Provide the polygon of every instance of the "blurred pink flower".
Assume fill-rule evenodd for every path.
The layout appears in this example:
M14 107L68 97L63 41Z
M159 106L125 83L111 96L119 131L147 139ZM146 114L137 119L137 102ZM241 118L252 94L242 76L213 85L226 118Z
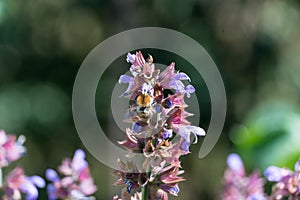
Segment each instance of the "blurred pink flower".
M32 176L28 177L24 174L24 170L22 168L18 167L17 167L8 175L4 184L4 192L5 190L4 200L20 200L21 198L21 193L25 193L26 195L26 200L34 200L38 198L38 191L37 187L41 188L45 187L45 182L41 177L37 176Z
M275 166L271 166L266 169L264 173L264 174L268 181L272 182L276 182L276 183L273 187L272 193L270 199L272 200L274 199L279 200L288 198L297 200L300 199L300 159L297 163L296 161L294 172L286 168L280 168Z
M227 158L227 162L228 168L225 172L224 179L224 186L221 197L222 197L222 200L267 200L266 196L264 193L264 180L260 176L258 172L254 172L248 176L246 176L244 166L242 161L239 155L235 154L230 154Z
M4 130L0 130L0 168L6 167L7 166L12 162L18 159L24 155L26 151L25 146L24 148L23 144L25 141L25 137L23 136L22 135L17 138L15 135L8 135Z
M85 158L85 153L80 149L75 151L73 159L71 160L67 158L63 160L61 165L58 168L58 172L62 175L61 179L55 170L49 169L46 172L46 176L48 180L53 182L47 186L48 196L50 200L70 198L71 199L94 199L94 197L88 197L96 192L97 188L94 184L93 178L92 178L90 173L88 164Z

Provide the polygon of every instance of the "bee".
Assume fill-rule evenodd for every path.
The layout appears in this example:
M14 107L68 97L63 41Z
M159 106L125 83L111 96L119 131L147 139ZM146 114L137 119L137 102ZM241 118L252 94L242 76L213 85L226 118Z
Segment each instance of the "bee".
M145 83L144 83L142 87L142 91L141 92L136 98L136 107L138 116L145 119L149 118L151 115L151 106L154 104L153 89L149 84Z

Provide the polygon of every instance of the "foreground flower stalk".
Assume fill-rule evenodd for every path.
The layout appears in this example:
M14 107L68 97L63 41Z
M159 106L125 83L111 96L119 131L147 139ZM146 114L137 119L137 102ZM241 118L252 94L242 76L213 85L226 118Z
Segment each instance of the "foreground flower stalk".
M118 179L115 184L124 186L122 194L122 199L127 200L140 199L145 200L160 199L164 200L168 199L168 194L177 196L179 192L178 183L186 180L180 176L184 172L181 168L179 158L184 155L188 154L190 145L197 142L197 136L204 136L205 132L202 128L190 125L190 122L186 118L193 115L185 110L188 105L184 101L185 96L190 97L191 94L195 92L195 88L191 85L185 85L190 79L186 74L175 70L175 63L171 63L166 69L161 72L155 66L151 55L145 60L141 52L137 52L133 54L128 53L127 60L131 65L130 69L131 75L122 75L118 82L128 84L128 88L121 96L129 99L129 107L125 116L125 121L132 125L126 129L126 139L118 143L130 152L135 153L142 153L145 159L143 165L143 169L139 170L135 164L129 161L125 162L118 160L120 169L114 172ZM113 199L119 199L117 195Z

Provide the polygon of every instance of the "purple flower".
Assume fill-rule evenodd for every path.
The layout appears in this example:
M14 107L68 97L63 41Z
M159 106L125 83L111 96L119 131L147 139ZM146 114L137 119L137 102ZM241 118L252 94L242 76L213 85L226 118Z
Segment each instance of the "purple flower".
M186 80L190 81L190 80L189 76L182 72L179 73L178 73L172 78L171 82L176 81Z
M121 75L119 79L119 83L127 83L129 84L127 89L124 93L120 95L120 97L125 96L130 92L133 87L134 83L134 78L126 75Z
M185 87L184 90L183 94L186 94L188 98L190 98L190 94L195 92L195 90L194 86L190 85L189 85Z
M190 144L190 140L191 134L193 135L195 139L194 143L197 143L197 136L205 136L205 132L202 128L194 126L188 125L184 126L177 126L177 131L180 136L185 139L186 142Z
M162 190L175 196L177 196L180 190L179 191L178 183L184 181L185 179L181 177L178 176L185 172L181 170L179 170L179 167L174 166L170 165L161 169L161 170L157 172L158 180L160 181L159 186Z
M181 146L180 148L186 152L188 153L189 151L190 143L186 141L184 141Z
M85 154L83 150L79 149L77 150L76 150L71 163L71 167L75 172L79 173L85 169L88 165L87 161L85 159Z
M175 89L177 93L186 94L187 94L188 99L190 96L190 94L195 92L195 88L191 85L185 86L182 82L183 80L187 80L190 81L190 78L184 73L180 72L180 73L175 74L170 81L168 85L169 88L174 89Z
M132 54L128 53L128 58L127 56L128 60L132 63L132 65L137 67L139 66L143 66L141 65L145 64L145 60L141 52L142 51L140 51L136 52L136 55L134 56ZM133 59L134 58L134 61Z
M244 167L243 163L239 155L237 154L231 153L233 154L230 154L227 158L227 164L230 169L238 174L240 174L242 176L245 174Z
M56 188L55 188L54 184L48 184L47 187L48 196L49 200L56 200L57 198L56 192Z
M129 53L127 54L127 58L126 60L132 64L130 68L130 70L133 76L137 76L138 74L142 72L142 66L146 63L144 58L141 52L139 51L138 53L137 51L135 55Z
M16 167L7 177L4 186L5 194L4 199L14 199L16 200L21 199L21 193L25 193L26 195L26 200L34 200L38 198L38 191L37 187L41 188L45 187L45 182L41 177L37 176L35 176L27 177L24 173L23 169L19 167Z
M141 132L143 127L137 122L135 124L134 122L132 129L133 131L139 133L137 132Z
M296 162L295 165L294 170L300 172L300 160Z
M178 196L178 194L180 190L178 186L178 184L177 184L173 186L165 185L160 186L160 188L164 191L173 195L174 196Z
M273 182L277 182L281 180L285 175L287 175L289 174L285 172L287 172L286 169L283 169L275 166L271 166L269 167L265 170L264 175L267 179L269 181Z
M173 133L171 129L166 129L164 133L163 134L163 139L167 139L171 137L172 137Z
M181 73L176 73L172 78L170 81L168 86L173 89L176 89L176 93L177 92L183 93L181 92L183 91L185 86L184 85L181 81L185 80L189 80L190 82L190 78L184 73L180 72Z
M248 200L267 200L267 199L264 195L260 194L255 194L251 195L251 196L246 199Z
M134 63L136 56L134 54L128 53L127 56L126 61L132 63Z
M59 198L62 199L68 198L73 199L93 199L93 197L89 197L89 195L92 195L97 189L90 174L88 163L85 159L85 154L83 150L79 149L75 151L72 161L68 158L63 160L61 165L58 167L58 171L61 173L62 177L60 178L56 171L52 169L46 169L46 178L53 183L47 185L48 196L50 200Z
M49 181L54 182L58 181L59 179L59 177L56 171L52 169L47 169L46 172L46 177Z

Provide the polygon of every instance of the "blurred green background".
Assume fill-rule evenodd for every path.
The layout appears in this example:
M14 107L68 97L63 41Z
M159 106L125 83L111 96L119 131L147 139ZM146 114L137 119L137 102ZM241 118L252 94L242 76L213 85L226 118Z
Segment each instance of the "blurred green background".
M71 157L76 148L83 148L87 153L87 157L98 188L96 198L102 200L110 199L116 193L120 193L121 188L111 186L116 177L111 176L112 170L99 162L88 153L78 137L73 121L71 107L72 87L78 70L83 60L94 47L107 38L124 30L146 26L164 27L179 31L193 38L206 49L218 67L225 84L228 103L227 116L224 129L220 139L211 153L205 158L200 160L197 156L202 140L191 148L192 154L182 158L186 181L180 185L181 191L178 199L219 199L219 191L221 187L223 173L226 166L226 157L231 151L240 153L245 162L247 170L258 169L263 170L270 164L291 167L300 155L300 114L299 110L300 98L300 1L264 0L260 1L242 0L147 0L143 1L131 0L126 1L110 0L0 0L0 127L9 133L24 134L27 139L25 145L28 151L27 155L13 165L23 165L28 175L37 174L44 176L45 168L56 168L64 157ZM129 67L123 54L108 68L100 81L97 92L96 105L99 121L110 138L122 139L123 135L116 128L110 112L110 95L113 87L121 74L127 71ZM208 128L210 117L210 100L206 86L199 74L195 74L191 66L184 59L168 52L152 49L144 49L143 54L151 53L156 61L165 64L175 61L179 69L190 75L195 86L200 104L201 118L200 127ZM47 199L43 189L39 199Z

